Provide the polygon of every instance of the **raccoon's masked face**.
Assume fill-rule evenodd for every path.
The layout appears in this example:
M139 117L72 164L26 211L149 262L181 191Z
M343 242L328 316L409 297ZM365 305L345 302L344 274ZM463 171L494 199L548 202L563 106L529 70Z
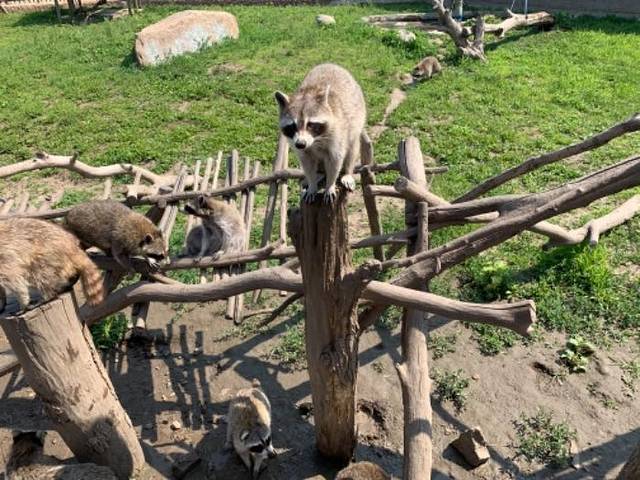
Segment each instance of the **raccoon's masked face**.
M302 151L321 146L329 136L332 113L328 102L329 86L325 91L318 93L307 92L297 95L291 100L283 92L276 92L275 96L280 108L280 129L291 145L298 151Z
M254 432L252 435L250 431L244 431L240 438L244 442L250 457L250 467L253 479L257 479L261 470L264 461L268 458L273 458L277 455L272 445L271 437L269 434L266 438L262 438Z
M143 257L145 257L150 266L155 268L168 257L168 252L162 233L159 229L155 228L153 231L147 232L139 243L139 246Z

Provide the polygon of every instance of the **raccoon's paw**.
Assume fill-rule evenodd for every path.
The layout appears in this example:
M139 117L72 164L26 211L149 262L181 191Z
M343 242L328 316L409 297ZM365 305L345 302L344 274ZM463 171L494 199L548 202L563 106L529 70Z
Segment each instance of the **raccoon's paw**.
M327 204L333 204L337 198L337 190L335 185L333 185L325 189L324 198L324 203Z
M341 184L349 191L354 191L356 186L355 179L350 175L343 175L341 179Z
M307 188L302 194L302 199L307 203L313 203L313 200L314 202L317 191L316 189Z

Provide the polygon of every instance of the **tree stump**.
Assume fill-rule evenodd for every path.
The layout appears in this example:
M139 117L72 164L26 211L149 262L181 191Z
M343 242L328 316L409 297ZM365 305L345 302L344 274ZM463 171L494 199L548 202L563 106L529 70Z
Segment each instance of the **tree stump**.
M30 385L44 403L45 409L60 434L79 462L89 462L110 467L120 479L129 479L140 471L145 463L143 452L130 420L120 403L100 357L94 346L89 328L81 323L77 314L78 307L72 294L67 292L58 298L19 315L0 318L0 325L5 333Z
M333 205L325 205L319 197L314 204L303 204L301 210L290 211L290 232L301 266L304 287L306 352L314 409L315 428L317 448L322 455L346 463L353 457L356 441L355 421L357 368L358 364L358 334L356 310L358 296L363 284L353 272L349 243L346 193L341 188L338 197Z

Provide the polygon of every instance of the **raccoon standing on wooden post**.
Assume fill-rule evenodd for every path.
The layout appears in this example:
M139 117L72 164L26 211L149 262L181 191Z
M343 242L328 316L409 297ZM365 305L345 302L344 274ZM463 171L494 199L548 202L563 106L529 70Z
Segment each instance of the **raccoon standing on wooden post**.
M254 378L251 388L239 390L235 396L230 402L227 418L227 432L225 448L233 448L243 461L252 474L253 480L259 477L263 461L267 458L273 458L277 455L272 445L271 430L271 408L269 400L261 388L260 382Z
M344 172L340 183L349 191L354 191L355 181L352 175L360 156L360 138L364 131L366 118L366 107L362 90L357 82L347 70L337 65L328 63L316 66L307 74L297 92L290 98L282 92L276 92L275 96L280 108L280 127L298 156L308 185L302 197L305 201L312 202L318 190L319 175L317 170L324 166L325 180L324 202L333 203L337 197L336 182L341 172Z
M6 294L10 293L15 295L21 308L25 309L29 304L30 299L29 288L37 290L46 302L66 290L80 278L88 304L94 305L100 303L104 297L101 272L80 247L80 242L74 235L53 223L38 219L17 218L0 221L0 312L5 308Z

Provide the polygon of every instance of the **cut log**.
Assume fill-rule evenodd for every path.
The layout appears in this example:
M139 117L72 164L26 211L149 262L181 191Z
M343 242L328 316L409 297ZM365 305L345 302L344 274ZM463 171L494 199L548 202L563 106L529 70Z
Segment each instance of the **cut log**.
M470 41L469 36L462 25L454 19L449 9L445 8L443 0L431 0L433 7L439 18L440 22L447 30L447 32L454 42L459 52L465 56L483 61L486 61L483 44L484 28L484 21L480 15L476 19L476 24L474 28L474 40Z
M120 479L128 479L139 474L145 463L143 452L131 422L121 405L99 355L94 346L89 328L78 319L77 305L71 293L65 293L60 297L17 316L0 318L0 324L22 366L27 381L43 402L45 410L67 445L75 455L79 462L89 462L110 467Z
M526 15L520 14L514 14L511 10L507 9L507 18L498 24L486 25L487 32L492 33L499 37L504 37L505 34L512 29L527 26L531 26L550 27L554 25L555 21L554 17L550 14L546 12L542 12L530 13Z
M337 200L331 205L324 204L321 199L311 204L302 204L301 210L292 211L289 221L291 236L300 260L305 296L305 344L314 410L316 445L320 454L346 464L353 456L357 438L355 427L356 388L358 361L358 343L356 307L362 284L353 272L348 236L347 195L341 188Z

